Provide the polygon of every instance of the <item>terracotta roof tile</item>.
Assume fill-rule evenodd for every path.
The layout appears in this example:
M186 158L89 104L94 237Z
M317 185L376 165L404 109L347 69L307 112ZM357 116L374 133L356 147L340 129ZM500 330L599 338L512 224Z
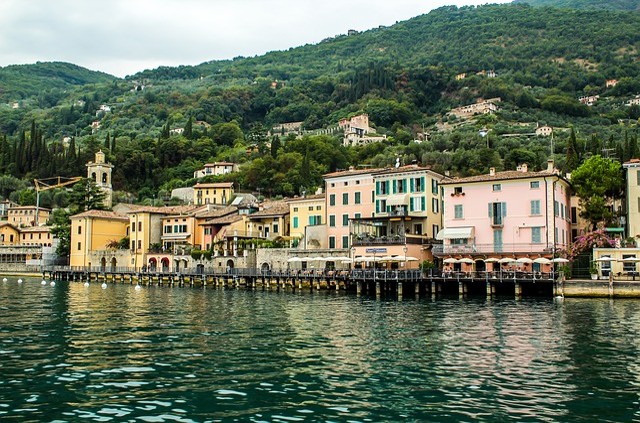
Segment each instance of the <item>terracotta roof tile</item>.
M552 171L544 170L545 171L535 172L509 171L497 172L493 175L487 174L473 176L460 178L452 178L441 183L444 185L480 182L496 181L505 180L528 179L537 178L547 176L557 176L561 177L560 173L556 170Z
M112 211L100 210L89 210L84 212L71 216L71 218L82 218L87 217L108 219L121 220L129 221L129 218L125 215L119 214Z
M288 214L290 210L288 202L281 201L277 202L264 203L261 207L262 209L248 216L252 219L271 216L278 216Z

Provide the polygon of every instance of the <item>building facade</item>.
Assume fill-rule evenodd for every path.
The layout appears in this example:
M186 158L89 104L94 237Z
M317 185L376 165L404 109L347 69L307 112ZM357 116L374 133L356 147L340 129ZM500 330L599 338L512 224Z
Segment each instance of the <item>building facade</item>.
M230 202L234 193L233 182L225 182L223 183L199 183L194 186L194 201L196 205L203 205L210 204L224 206Z
M106 209L110 209L112 206L112 196L113 192L112 185L112 175L113 165L106 162L104 153L100 150L95 155L95 162L90 162L86 164L87 170L87 178L92 179L104 194L103 204Z
M570 184L554 167L553 161L549 161L546 170L529 173L527 165L521 165L516 171L496 172L492 168L489 174L451 180L444 182L444 195L446 199L444 213L444 229L437 235L444 243L433 251L441 258L470 258L480 263L487 258L527 257L532 258L542 257L551 258L556 251L566 248L571 241Z
M295 198L288 201L290 217L290 227L289 231L292 238L299 240L299 248L326 248L326 218L325 207L326 199L325 194L318 194L316 195L304 196L299 198Z

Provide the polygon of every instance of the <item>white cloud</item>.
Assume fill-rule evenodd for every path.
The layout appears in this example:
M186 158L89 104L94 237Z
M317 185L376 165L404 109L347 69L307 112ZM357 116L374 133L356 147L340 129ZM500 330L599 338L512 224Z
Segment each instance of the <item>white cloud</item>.
M325 38L345 33L350 29L364 30L405 20L446 4L483 4L487 1L465 0L393 0L325 0L321 2L306 0L113 0L99 2L82 0L3 0L0 4L0 66L41 61L64 61L121 76L160 66L194 65L210 60L259 55L269 51L286 49L320 41ZM509 0L497 0L503 3Z

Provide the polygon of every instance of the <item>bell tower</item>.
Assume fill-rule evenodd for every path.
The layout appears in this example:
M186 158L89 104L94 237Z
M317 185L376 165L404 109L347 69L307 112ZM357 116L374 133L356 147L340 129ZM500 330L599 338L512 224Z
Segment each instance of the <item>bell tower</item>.
M93 180L96 184L105 194L104 203L105 208L110 209L112 206L112 173L113 165L105 162L105 154L100 150L95 155L95 162L90 162L86 164L87 170L87 177Z

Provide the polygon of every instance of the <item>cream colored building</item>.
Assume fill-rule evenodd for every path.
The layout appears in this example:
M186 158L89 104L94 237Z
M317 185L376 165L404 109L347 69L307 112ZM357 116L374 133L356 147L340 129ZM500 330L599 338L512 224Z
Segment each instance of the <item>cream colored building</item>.
M626 209L627 218L626 233L628 237L633 237L639 240L640 238L640 159L635 158L623 164L623 166L626 172Z
M215 176L227 174L237 172L239 168L237 164L229 162L215 162L205 164L203 168L198 170L194 172L194 178L200 178L208 176Z
M0 222L0 245L5 246L10 246L19 244L19 237L20 233L17 227L9 223L5 222Z
M20 230L20 245L36 245L46 247L51 247L53 244L53 237L51 233L51 228L48 226L40 226L34 227L24 228Z
M194 201L196 205L203 205L210 204L224 206L230 202L234 194L233 182L224 182L222 183L199 183L194 186Z

